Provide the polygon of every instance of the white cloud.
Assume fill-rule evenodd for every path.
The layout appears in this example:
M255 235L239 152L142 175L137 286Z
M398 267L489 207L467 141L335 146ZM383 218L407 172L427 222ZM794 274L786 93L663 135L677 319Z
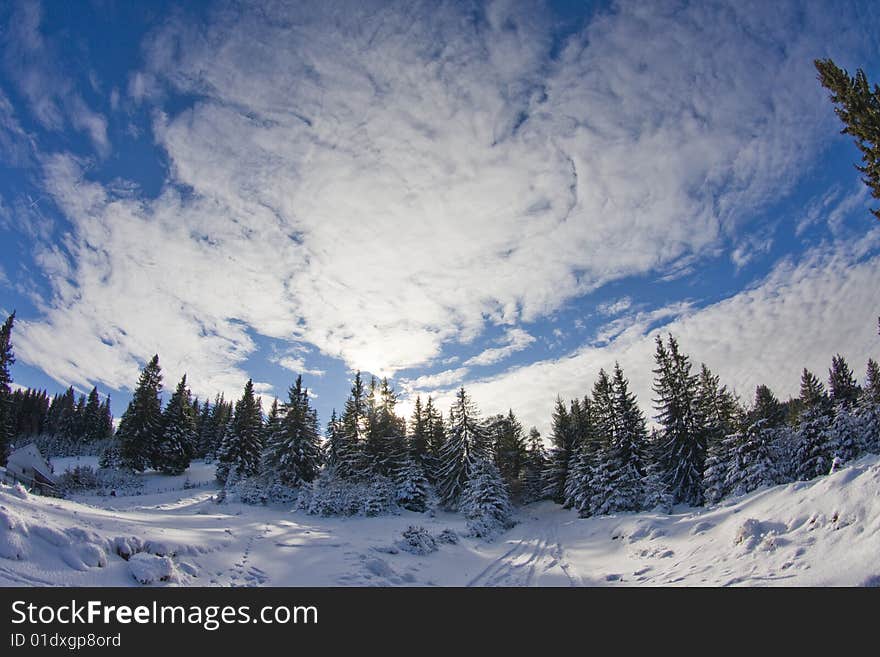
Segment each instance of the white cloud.
M751 401L756 384L768 384L782 399L798 395L800 372L804 366L825 379L833 355L841 352L861 378L868 358L880 356L880 339L877 335L877 291L880 287L880 229L875 228L864 239L816 248L797 261L784 260L768 276L753 287L720 302L698 310L680 308L637 315L609 344L583 347L565 357L515 368L498 376L463 383L485 413L501 412L512 406L526 425L536 425L546 434L556 394L568 400L589 393L599 368L609 369L619 360L644 410L651 415L654 336L671 332L697 367L703 361L747 402ZM452 402L452 391L433 391L442 409ZM648 330L664 314L675 318L661 327ZM424 392L416 387L411 394Z
M524 350L535 341L535 338L527 332L519 328L513 328L507 330L501 341L507 343L500 347L490 348L485 350L479 354L465 361L464 366L484 366L494 364L507 358L514 353Z
M311 369L307 367L303 358L290 355L276 357L272 361L288 370L297 374L301 374L317 376L323 376L326 371L318 369Z
M450 386L463 380L470 370L463 366L462 368L450 369L431 375L425 375L412 380L402 380L402 387L407 390L421 390L430 391Z
M140 200L82 179L79 163L64 155L44 159L46 188L75 227L58 250L42 250L39 260L51 275L54 294L41 319L23 323L22 357L61 381L99 380L111 386L131 385L139 361L158 350L171 372L186 369L205 390L240 390L246 359L257 349L251 333L306 343L357 368L381 375L432 363L448 341L472 342L489 323L510 327L548 315L571 299L608 281L636 273L686 271L700 256L716 251L757 206L787 190L835 119L815 82L810 59L835 43L858 43L853 34L836 29L843 11L778 4L768 7L623 3L599 15L551 60L551 34L534 9L490 2L479 26L460 7L423 4L345 9L309 3L267 7L221 6L199 30L177 14L144 45L148 65L128 79L132 99L155 104L154 134L171 165L169 184L155 200ZM173 114L162 112L163 84L198 99L191 109ZM483 365L511 354L512 343L475 357ZM100 124L85 117L81 125L100 143ZM41 112L51 123L53 99Z
M617 315L629 309L632 305L632 300L629 296L625 296L619 299L600 304L597 306L597 310L601 315L610 316Z

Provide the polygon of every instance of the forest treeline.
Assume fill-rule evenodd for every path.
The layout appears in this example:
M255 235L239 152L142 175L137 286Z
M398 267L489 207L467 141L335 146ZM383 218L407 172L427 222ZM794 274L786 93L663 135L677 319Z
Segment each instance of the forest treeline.
M72 388L50 400L44 391L9 389L8 366L12 361L10 316L3 328L3 416L9 443L35 437L50 454L77 453L100 448L102 467L139 472L151 469L170 474L182 474L194 458L215 461L218 482L247 502L293 501L311 513L376 515L398 507L424 512L433 498L444 508L463 511L471 520L474 534L489 534L510 523L512 505L549 499L588 516L649 509L669 510L676 504L698 506L769 485L818 477L866 452L880 451L880 367L869 358L863 386L840 354L832 359L826 384L807 369L802 370L800 396L781 402L767 385L758 385L753 398L744 404L704 363L697 369L672 335L656 338L653 368L655 427L651 429L622 369L617 363L611 372L600 370L591 388L580 398L556 402L547 445L535 428L526 431L514 412L483 417L463 387L444 416L433 399L417 397L409 420L397 414L397 394L387 379L365 381L358 371L340 413L334 410L323 432L302 376L298 376L285 397L265 409L250 380L238 400L195 400L184 375L163 405L163 376L157 355L143 369L117 431L113 432L108 399L100 400L97 390L77 398Z

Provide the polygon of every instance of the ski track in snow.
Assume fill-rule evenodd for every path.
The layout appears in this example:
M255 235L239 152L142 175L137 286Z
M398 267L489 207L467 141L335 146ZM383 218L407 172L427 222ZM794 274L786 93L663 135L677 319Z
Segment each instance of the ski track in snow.
M115 540L133 538L139 549L169 553L180 575L159 585L234 586L644 586L880 585L880 456L869 456L830 476L765 489L703 509L680 508L670 515L652 512L584 519L547 501L520 509L517 525L491 542L467 537L464 518L454 513L419 514L411 512L373 518L322 518L282 508L213 502L217 488L171 490L163 484L159 493L123 497L59 500L24 494L0 485L0 558L0 586L137 586L127 562L115 553ZM399 549L398 540L409 525L422 526L435 537L448 528L459 534L458 544L440 543L434 553L415 555Z

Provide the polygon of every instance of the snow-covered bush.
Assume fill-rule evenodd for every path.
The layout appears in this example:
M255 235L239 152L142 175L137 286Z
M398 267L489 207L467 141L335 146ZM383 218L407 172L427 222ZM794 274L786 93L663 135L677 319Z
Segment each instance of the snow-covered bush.
M323 471L319 477L308 486L302 489L298 498L298 507L313 515L332 516L368 515L373 516L389 513L396 511L395 490L391 481L385 477L376 475L368 479L357 480L340 477L332 467Z
M234 494L238 500L246 504L271 504L288 505L296 502L299 494L299 489L289 487L277 482L266 482L262 477L249 477L235 482L227 487L227 494Z
M402 537L396 544L399 549L412 554L419 555L425 555L438 550L436 539L423 527L410 525L402 534Z
M462 495L460 510L468 520L467 524L470 535L490 540L502 531L513 526L512 510L506 488L497 467L487 459L478 459L473 463L467 484Z
M437 543L455 545L459 543L459 537L457 533L453 530L447 527L434 537Z
M108 468L100 468L96 469L90 466L76 466L71 470L67 470L58 477L58 487L64 494L79 493L93 493L99 495L107 495L113 492L124 495L130 495L139 494L143 486L143 480L137 475L127 471Z

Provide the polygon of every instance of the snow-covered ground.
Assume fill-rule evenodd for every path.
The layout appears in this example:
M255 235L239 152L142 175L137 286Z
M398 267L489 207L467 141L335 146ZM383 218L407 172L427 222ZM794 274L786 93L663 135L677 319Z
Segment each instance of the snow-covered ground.
M585 520L548 502L520 509L518 525L491 543L461 536L456 544L438 541L436 551L415 555L400 548L401 533L411 525L423 526L434 538L447 528L463 536L465 523L459 515L411 513L377 518L320 518L284 509L213 502L212 466L197 463L182 477L147 476L143 494L129 497L94 497L60 500L30 495L10 486L0 486L0 586L39 585L119 586L146 583L206 586L272 585L280 586L399 585L483 586L688 585L880 585L880 457L869 456L832 475L817 480L768 488L703 510L683 509L669 516L655 513L626 514ZM68 464L55 462L56 473Z

